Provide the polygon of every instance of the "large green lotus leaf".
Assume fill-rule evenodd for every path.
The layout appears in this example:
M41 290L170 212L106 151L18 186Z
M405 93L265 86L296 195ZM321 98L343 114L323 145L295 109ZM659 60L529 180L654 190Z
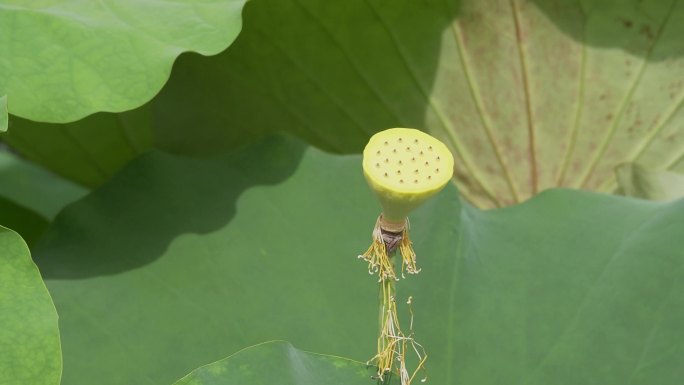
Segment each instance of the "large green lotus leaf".
M87 190L52 174L43 169L23 160L11 153L0 149L0 225L11 228L20 234L28 244L32 245L49 223L64 206L84 196Z
M0 135L0 139L4 141L30 160L47 168L58 174L84 185L93 187L101 184L108 179L127 162L153 146L153 135L151 127L149 107L145 105L137 109L120 113L98 113L72 123L61 124L41 123L15 117L11 117L10 128L7 133Z
M0 44L3 59L0 63L0 95L7 95L9 102L9 113L25 118L39 121L60 122L73 121L98 111L124 111L140 106L158 92L168 78L173 62L180 53L190 51L211 55L223 51L234 39L241 29L241 10L246 0L163 0L159 1L121 0L117 1L49 0L40 1L2 0L0 4Z
M368 385L371 374L364 363L334 356L329 356L302 351L285 342L275 341L246 348L225 359L200 367L178 381L173 385L227 385L252 384L307 385L336 385L340 384L357 385Z
M49 294L25 243L17 233L0 225L0 385L59 385L62 367L57 315Z
M201 364L218 360L246 346L273 339L288 339L303 349L364 360L374 355L377 319L377 281L356 256L368 246L379 206L363 180L360 156L335 156L291 142L274 139L235 153L207 159L187 159L156 152L140 157L98 190L61 213L36 248L36 256L60 312L65 365L64 385L94 384L168 384ZM521 205L493 211L481 211L461 202L454 186L449 187L411 215L411 232L423 272L397 283L405 328L408 322L404 300L413 294L416 338L428 349L430 382L437 384L608 384L678 384L684 365L684 320L683 273L684 202L659 203L578 191L551 190Z
M160 104L157 129L166 147L180 152L216 150L273 130L286 130L330 151L359 152L372 132L397 125L421 128L447 142L459 162L456 178L464 197L482 208L519 202L544 189L558 185L610 192L617 186L613 168L624 162L637 162L651 169L684 168L684 38L684 2L673 0L642 1L638 0L527 0L351 0L340 2L320 0L261 0L245 8L245 28L231 49L212 59L190 54L179 59L170 82L155 102ZM201 128L186 136L188 126Z

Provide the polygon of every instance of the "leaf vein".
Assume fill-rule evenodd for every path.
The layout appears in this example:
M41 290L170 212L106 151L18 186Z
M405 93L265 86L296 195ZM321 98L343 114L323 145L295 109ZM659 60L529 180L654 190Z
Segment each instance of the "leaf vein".
M478 90L471 72L470 66L465 56L466 55L462 37L458 22L454 21L451 25L454 39L459 52L460 61L463 68L465 77L469 87L470 94L474 102L480 118L484 132L494 151L495 156L503 172L505 178L515 202L520 202L519 194L515 186L511 175L503 160L502 152L498 145L491 128L491 122L487 119L483 102Z

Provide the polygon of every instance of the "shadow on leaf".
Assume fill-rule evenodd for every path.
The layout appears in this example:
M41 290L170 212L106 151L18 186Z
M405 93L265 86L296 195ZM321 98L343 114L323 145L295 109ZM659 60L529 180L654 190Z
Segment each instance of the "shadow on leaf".
M303 145L293 140L280 141L275 138L268 138L250 151L238 151L211 159L188 159L160 152L147 153L136 160L94 193L61 213L36 247L35 258L46 278L72 279L115 274L148 264L164 253L169 243L179 236L191 233L209 233L226 225L235 214L236 201L244 191L254 186L277 184L287 179L297 167L304 149ZM97 257L88 258L89 254L76 252L72 248L62 254L60 244L68 243L83 233L92 235L76 243L77 248L83 250L102 250ZM128 244L126 255L116 251L119 244ZM131 221L125 213L133 211L138 221ZM111 185L126 186L125 191L110 189ZM119 199L110 199L114 193Z

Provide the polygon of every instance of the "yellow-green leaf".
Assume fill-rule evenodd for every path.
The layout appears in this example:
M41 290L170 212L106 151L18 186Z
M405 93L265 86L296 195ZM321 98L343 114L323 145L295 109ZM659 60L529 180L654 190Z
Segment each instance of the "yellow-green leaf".
M85 1L71 0L39 2L32 1L2 0L0 4L0 45L3 59L0 63L0 95L7 95L11 100L9 112L14 115L38 121L59 122L70 122L99 111L123 111L138 107L153 97L167 80L174 60L183 52L192 51L207 55L215 54L225 49L235 38L241 29L241 10L246 0L220 0L149 1L129 0L105 1Z
M0 225L0 385L59 385L62 366L59 336L56 311L38 270L32 259L26 244L18 234Z

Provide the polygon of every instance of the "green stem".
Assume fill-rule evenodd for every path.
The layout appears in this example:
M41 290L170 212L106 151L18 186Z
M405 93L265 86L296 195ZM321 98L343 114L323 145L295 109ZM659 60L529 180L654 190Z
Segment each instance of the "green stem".
M395 295L395 282L393 278L388 278L380 283L379 298L379 336L382 336L383 328L387 320L388 312L392 303L385 301L384 293L388 293L390 298Z
M385 348L392 343L391 339L384 334L384 330L391 312L392 304L392 298L395 297L396 290L395 285L395 280L390 277L380 280L379 291L379 311L378 354ZM389 379L390 374L384 379L383 384L389 384ZM396 252L393 252L389 257L391 262Z
M378 338L383 338L383 328L385 317L385 310L386 308L384 302L383 289L386 281L381 281L379 287L379 311Z
M379 338L383 338L383 327L386 322L387 313L390 303L385 301L384 293L389 293L390 296L393 296L395 292L395 284L394 280L390 277L380 281L379 290ZM390 261L394 262L393 258L396 253L396 249L389 256Z

